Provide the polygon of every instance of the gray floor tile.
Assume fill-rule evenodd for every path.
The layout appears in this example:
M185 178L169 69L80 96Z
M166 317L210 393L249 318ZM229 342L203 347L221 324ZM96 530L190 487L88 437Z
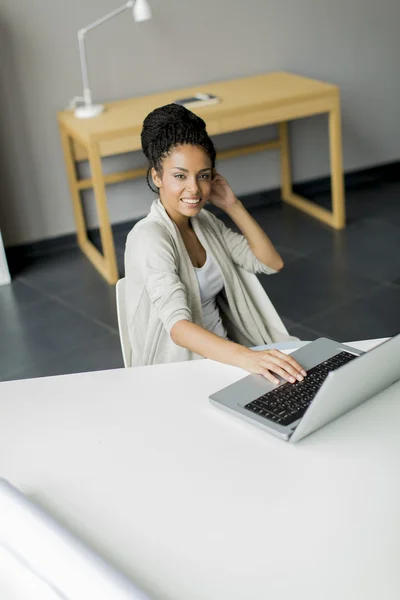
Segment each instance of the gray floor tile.
M396 213L391 216L382 216L381 218L399 227L400 227L400 211L399 209ZM399 203L400 205L400 201L399 199Z
M303 322L307 318L340 303L346 302L357 296L365 293L376 287L376 283L364 278L356 276L346 271L342 265L334 265L329 268L324 264L306 256L288 264L282 271L275 275L261 275L260 280L278 312L285 315L294 322Z
M322 247L329 245L337 234L334 230L313 218L309 217L300 211L285 204L281 204L263 209L255 209L252 214L264 229L275 245L284 247L296 253L303 255L307 255Z
M305 325L313 329L324 332L328 336L340 340L356 340L392 336L400 332L400 289L388 285L380 288L346 305L306 320Z
M89 287L103 280L101 276L78 248L77 248L57 254L51 254L45 257L32 259L24 268L20 270L20 278L33 285L38 289L51 294L56 294L73 289L80 289Z
M87 317L99 321L117 332L118 328L116 304L116 295L115 286L111 286L103 280L97 282L89 287L81 288L74 288L68 291L63 291L59 294L63 301L67 303Z
M285 326L288 330L289 331L296 325L292 320L281 314L280 313L280 317L283 322Z
M400 275L400 227L379 218L374 219L369 218L360 221L335 237L332 244L320 250L317 257L319 261L324 262L328 269L337 267L344 268L358 275L380 282L396 280Z
M25 369L6 379L24 379L82 372L122 368L123 364L121 349L118 335L109 333L94 340L85 343L73 351L57 355L45 362L38 363L30 368Z
M53 355L53 351L48 351L47 346L42 346L40 339L32 336L20 329L19 331L6 334L2 332L2 339L0 357L0 381L6 380L19 371L24 368L28 368L40 361L48 359ZM6 347L5 351L2 349Z
M3 379L25 368L29 368L38 363L49 360L55 354L63 353L78 346L85 341L92 341L107 332L104 327L89 320L52 300L48 300L16 312L13 318L2 324L2 338L5 342L6 352L2 351L0 355L0 379Z
M10 282L12 284L0 286L0 332L2 329L2 323L14 318L15 313L28 307L46 300L46 296L39 291L33 289L17 279Z
M355 190L350 194L348 194L348 205L347 212L352 220L360 220L364 218L379 217L395 224L400 225L400 182L391 182L371 186L370 188L366 188Z
M364 219L378 216L389 219L394 218L400 219L400 182L396 182L378 183L374 182L372 186L364 186L346 191L346 214L348 224ZM328 208L331 208L331 198L329 193L318 194L318 202Z
M297 252L296 252L278 244L275 247L281 256L283 260L285 265L298 259L304 257L304 254Z
M322 332L318 332L300 324L295 324L290 330L290 334L297 337L303 341L312 341L320 337L326 337Z
M123 244L123 247L117 247L116 250L116 256L118 269L120 277L124 277L125 275L124 255L125 253L125 244Z
M285 326L289 334L298 337L296 333L292 333L298 324L294 322L285 316L281 314L279 314L279 315Z

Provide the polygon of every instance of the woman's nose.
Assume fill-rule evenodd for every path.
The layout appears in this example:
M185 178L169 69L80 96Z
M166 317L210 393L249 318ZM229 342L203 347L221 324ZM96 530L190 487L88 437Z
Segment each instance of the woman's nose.
M187 187L186 185L188 192L195 194L199 189L197 179L189 181L188 180Z

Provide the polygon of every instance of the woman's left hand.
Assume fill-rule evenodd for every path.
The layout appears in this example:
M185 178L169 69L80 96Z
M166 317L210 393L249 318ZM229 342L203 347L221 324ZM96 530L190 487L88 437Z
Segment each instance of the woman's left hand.
M239 202L225 178L216 172L215 171L212 183L211 193L209 199L212 204L225 211L229 211L234 205Z

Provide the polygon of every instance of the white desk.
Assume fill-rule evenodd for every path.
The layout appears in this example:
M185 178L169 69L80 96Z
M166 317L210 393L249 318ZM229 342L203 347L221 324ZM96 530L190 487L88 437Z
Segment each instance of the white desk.
M242 371L205 360L188 363L81 374L0 384L0 474L32 496L64 524L160 600L287 600L295 598L311 600L397 600L400 596L400 468L400 385L398 384L296 445L287 444L209 405L208 394L244 376Z

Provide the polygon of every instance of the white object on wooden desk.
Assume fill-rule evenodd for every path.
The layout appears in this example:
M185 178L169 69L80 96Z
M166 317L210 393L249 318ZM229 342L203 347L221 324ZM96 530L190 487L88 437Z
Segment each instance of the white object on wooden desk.
M400 451L400 388L398 384L292 447L244 422L211 407L207 395L243 377L244 371L205 360L40 379L0 383L0 473L37 500L104 556L159 600L290 600L297 598L312 600L399 600L400 574L395 556L400 555L400 481L398 458Z

